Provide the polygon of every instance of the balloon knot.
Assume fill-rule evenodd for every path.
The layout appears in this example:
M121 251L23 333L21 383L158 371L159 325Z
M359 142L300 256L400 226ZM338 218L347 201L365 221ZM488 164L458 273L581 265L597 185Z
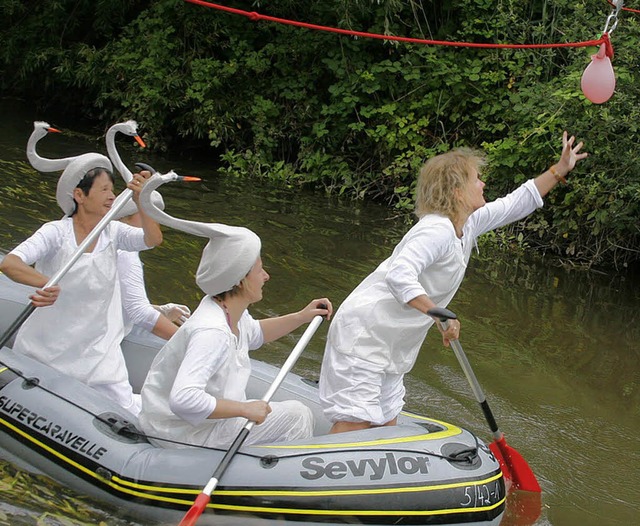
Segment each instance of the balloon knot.
M605 50L606 54L612 61L614 56L614 52L612 44L610 40L609 35L607 32L602 35L602 39L605 45Z
M256 12L251 12L247 15L250 20L255 22L260 20L260 14Z

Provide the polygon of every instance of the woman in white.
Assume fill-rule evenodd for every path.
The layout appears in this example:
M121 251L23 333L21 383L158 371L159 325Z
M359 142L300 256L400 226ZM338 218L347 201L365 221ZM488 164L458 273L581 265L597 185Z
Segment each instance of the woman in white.
M118 250L117 265L121 289L125 336L132 330L133 325L137 325L161 338L168 340L174 335L178 328L190 316L191 312L188 306L172 303L161 305L152 305L148 298L145 285L143 265L138 252ZM114 218L133 227L142 228L142 217L134 201L128 201ZM160 193L152 192L152 199L158 208L164 210L164 202Z
M0 270L12 280L38 288L30 298L34 306L38 307L22 326L17 334L14 349L75 377L114 400L136 415L141 401L133 395L120 345L123 335L122 308L116 266L116 253L118 249L133 251L145 250L161 243L163 237L158 224L144 214L142 229L130 227L119 222L111 222L56 286L43 288L49 280L74 254L78 246L109 211L115 199L110 160L99 154L85 154L70 162L58 180L57 202L66 215L63 219L47 223L7 255L0 266ZM143 172L135 175L128 186L133 192L133 199L137 201L141 189L151 173Z
M434 320L425 313L433 307L446 307L460 286L477 237L484 233L523 218L543 205L542 198L573 169L577 161L586 157L587 153L580 153L582 142L573 147L574 137L568 139L565 131L560 161L540 176L525 183L509 195L487 204L483 195L484 182L478 177L485 160L479 152L462 148L432 158L422 167L416 190L416 213L419 219L395 248L392 254L350 294L337 311L329 330L320 377L320 398L326 415L333 423L332 432L341 432L395 424L404 403L403 377L413 366L425 337ZM444 346L459 336L460 323L454 319L443 334Z
M248 307L262 299L263 287L270 277L262 266L260 255L261 242L257 235L248 229L220 224L199 223L176 219L153 207L149 195L152 189L162 183L161 176L155 174L141 200L148 214L161 223L209 239L201 258L195 281L205 295L198 307L156 357L143 386L140 422L145 433L158 445L165 447L187 447L192 444L213 447L229 447L248 419L257 423L244 444L251 444L309 438L313 430L313 415L308 407L297 401L265 402L261 400L247 400L245 392L251 370L249 351L283 336L310 321L317 315L330 316L332 309L328 298L315 299L300 311L279 317L256 320L248 313Z

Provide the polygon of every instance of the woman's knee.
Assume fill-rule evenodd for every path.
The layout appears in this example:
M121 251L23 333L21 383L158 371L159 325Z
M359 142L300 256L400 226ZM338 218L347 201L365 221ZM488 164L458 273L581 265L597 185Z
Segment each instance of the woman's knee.
M288 414L292 422L292 433L296 435L297 438L306 438L312 436L314 427L315 419L312 410L303 403L294 401L288 409Z

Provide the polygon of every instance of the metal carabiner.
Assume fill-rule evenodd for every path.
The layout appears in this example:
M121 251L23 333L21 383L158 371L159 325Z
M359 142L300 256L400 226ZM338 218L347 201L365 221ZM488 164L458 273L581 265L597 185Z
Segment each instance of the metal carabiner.
M616 28L618 23L618 19L617 15L612 13L607 17L605 26L602 32L604 34L606 33L611 34L615 28ZM609 29L609 25L613 20L613 24Z

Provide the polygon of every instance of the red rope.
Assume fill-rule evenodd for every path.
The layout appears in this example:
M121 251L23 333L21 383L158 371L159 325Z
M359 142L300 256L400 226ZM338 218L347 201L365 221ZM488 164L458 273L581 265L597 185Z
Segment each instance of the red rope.
M622 7L621 10L630 12L640 14L640 10L636 9L629 8L625 7ZM611 6L615 8L616 7L611 0L607 0L607 1Z
M428 45L434 45L459 47L523 49L597 46L601 44L606 44L607 54L611 59L613 56L613 49L607 34L603 34L600 39L571 43L527 44L501 44L456 42L400 37L348 30L294 21L265 15L255 12L250 12L221 5L201 0L184 0L187 2L247 17L253 21L261 20L310 29L353 36Z

